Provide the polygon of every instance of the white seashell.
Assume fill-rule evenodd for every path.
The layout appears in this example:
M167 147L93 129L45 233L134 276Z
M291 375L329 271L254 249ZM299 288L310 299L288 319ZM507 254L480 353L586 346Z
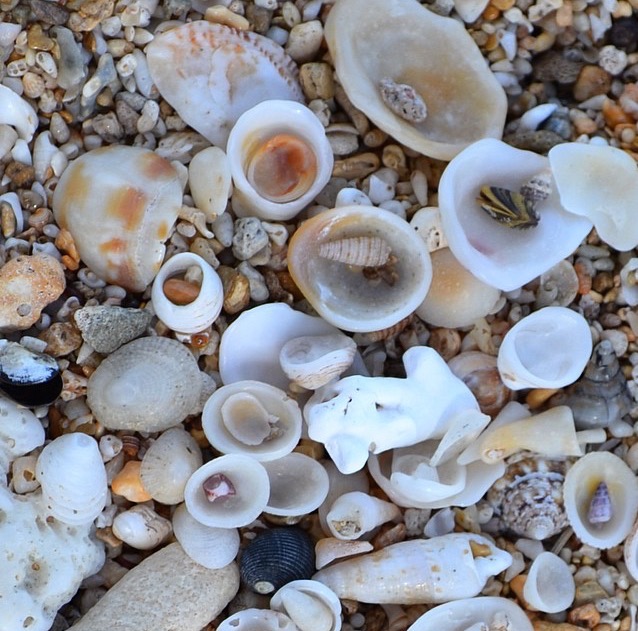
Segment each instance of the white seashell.
M0 124L0 159L2 159L9 154L18 138L18 134L13 127L5 124Z
M225 152L218 147L208 147L198 152L191 160L188 167L188 177L190 192L198 209L205 213L207 222L213 221L226 210L227 203L232 191L232 183L229 160Z
M182 502L184 498L184 488L188 479L202 464L202 456L201 451L194 438L181 427L174 427L163 432L147 450L143 457L140 472L140 478L143 486L153 499L164 504L173 505Z
M19 198L17 194L13 192L8 192L0 195L0 202L6 202L11 206L15 219L16 226L15 231L16 234L22 232L24 225L24 217L23 212Z
M376 552L339 563L319 571L313 578L329 586L340 597L370 603L413 604L446 602L452 600L476 596L483 588L488 578L506 569L513 559L510 554L498 548L487 539L479 535L464 533L455 533L426 540L416 539L390 545Z
M401 511L396 505L361 492L353 491L342 495L333 503L326 517L328 526L333 536L339 539L348 540L357 539L367 533L386 522L398 519L401 515Z
M539 125L552 115L558 106L556 103L544 103L528 109L520 118L518 130L523 131L527 130L532 131L538 129Z
M300 631L339 631L341 627L341 604L335 593L322 583L312 580L296 580L288 583L277 591L271 599L270 604L271 609L285 614L296 624Z
M217 318L221 311L224 297L221 279L213 268L200 256L191 252L181 252L173 256L164 263L156 275L151 292L151 298L154 310L159 319L169 328L180 333L191 334L199 332L210 326ZM173 302L165 295L163 285L168 279L178 276L192 267L198 267L201 271L201 283L198 295L192 302L182 305Z
M317 389L337 377L351 365L357 351L357 345L351 338L340 333L318 336L304 336L291 339L282 346L279 356L280 366L292 382L310 390Z
M206 526L225 528L235 528L244 526L255 520L267 505L270 490L268 476L265 469L255 458L241 454L231 454L216 458L196 470L187 482L184 492L186 508L192 517Z
M630 533L638 510L638 481L632 471L622 459L609 452L591 452L577 460L567 472L563 487L564 504L569 523L577 537L585 544L604 549L608 549L621 543ZM592 501L601 482L607 485L611 516L609 520L591 522L589 518Z
M439 605L431 609L421 616L409 627L407 631L470 631L495 631L499 630L516 631L533 631L533 627L524 610L511 599L499 597L489 597L481 596L473 598L457 600Z
M296 65L274 41L250 31L239 31L229 27L204 21L196 21L178 26L156 36L145 50L151 76L162 97L173 106L183 120L215 145L224 148L231 128L243 113L258 103L270 99L286 99L303 102L303 94L298 83Z
M236 122L229 135L227 153L234 186L232 205L237 216L253 216L273 220L284 220L291 219L307 206L326 185L332 174L333 154L322 124L312 111L303 105L294 101L266 100L243 113Z
M1 476L8 472L11 462L18 457L26 454L45 443L45 434L42 424L32 411L19 405L15 402L0 394L0 416L2 420L0 424L0 487L4 485L5 479Z
M351 187L343 187L337 194L335 202L335 207L358 205L369 206L373 205L368 196L361 190Z
M274 460L291 452L298 442L301 435L302 418L301 411L296 401L290 397L283 391L268 384L250 380L245 380L223 386L215 391L205 404L202 414L202 428L208 440L214 448L223 453L241 453L250 455L258 460Z
M234 560L239 550L240 539L239 532L234 528L219 528L203 525L192 517L188 511L185 504L181 504L176 508L172 519L174 535L188 556L197 563L209 569L218 569L226 566Z
M108 494L107 477L106 472L97 443L94 439L83 433L63 434L51 442L42 451L36 464L36 476L41 485L43 501L49 514L66 524L75 525L90 523L100 514L106 503Z
M315 563L318 570L328 565L336 559L353 556L372 551L374 548L370 542L361 540L355 540L351 541L341 540L332 537L328 537L318 541L315 547Z
M59 151L53 142L51 132L47 130L39 133L34 142L33 153L33 164L35 172L35 177L38 182L43 183L51 176L50 169L53 156Z
M217 631L298 631L297 627L289 617L280 612L263 609L249 608L238 612L230 616L221 622L217 627Z
M202 389L202 379L195 359L187 347L173 339L158 337L144 337L125 344L105 358L90 377L87 386L87 403L98 420L109 429L124 429L149 432L160 431L177 425L190 414L199 402Z
M536 293L535 307L539 308L547 306L560 306L567 307L572 303L578 294L579 282L576 272L572 264L568 260L563 260L555 265L540 276L540 283Z
M298 516L308 514L320 506L328 494L329 484L328 474L322 464L306 455L294 452L280 458L262 462L269 478L270 486L270 494L265 512L273 515L286 516Z
M12 90L4 85L0 85L0 124L5 124L14 127L21 139L26 142L30 142L38 126L38 118L36 113L29 103Z
M33 455L19 457L14 460L11 467L11 486L13 491L18 494L29 493L36 490L39 486L39 482L35 476L37 455Z
M425 242L428 250L431 253L439 249L447 247L447 240L443 231L440 213L438 207L425 207L418 210L412 217L409 223L422 238Z
M469 24L477 20L489 3L489 1L481 0L454 0L454 9L465 23Z
M529 388L559 388L571 384L581 375L592 353L592 339L587 320L580 314L566 307L545 307L523 318L507 332L499 349L497 360L498 370L505 385L514 390Z
M573 576L567 563L554 553L545 551L538 555L530 566L523 590L523 597L527 603L536 609L548 613L556 613L566 610L572 605L576 590Z
M622 295L626 302L630 306L634 306L638 305L638 258L631 258L623 267L620 272L621 289Z
M171 522L157 514L154 510L144 505L136 505L131 508L117 515L113 521L112 528L113 534L125 543L139 550L149 550L154 548L166 539L172 531Z

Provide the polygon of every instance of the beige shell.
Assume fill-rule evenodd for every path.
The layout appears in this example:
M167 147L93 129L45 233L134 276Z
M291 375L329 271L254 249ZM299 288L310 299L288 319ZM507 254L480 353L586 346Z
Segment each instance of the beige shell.
M321 244L318 249L319 256L330 260L337 261L351 265L356 265L365 267L372 266L379 266L383 265L387 262L391 252L391 248L383 238L379 237L353 237L328 241Z
M182 202L182 189L177 172L170 163L149 150L135 147L112 145L90 151L73 161L62 175L53 195L52 208L58 225L71 233L83 262L98 276L107 282L119 285L133 292L143 291L156 275L164 258L166 241L177 218Z
M341 604L335 593L322 583L311 580L295 580L289 582L278 590L271 599L270 606L272 610L281 612L289 616L301 631L339 631L341 627Z
M448 160L469 144L484 137L501 137L507 108L505 93L487 66L478 48L463 26L454 19L440 16L411 0L396 0L389 4L383 0L340 0L332 8L325 25L325 36L340 82L352 103L379 127L399 142L427 156ZM406 90L402 89L403 100L401 110L423 111L416 99L422 99L427 109L427 115L422 122L411 122L388 106L387 78L395 85L404 85L413 90L415 100L411 107L405 100Z

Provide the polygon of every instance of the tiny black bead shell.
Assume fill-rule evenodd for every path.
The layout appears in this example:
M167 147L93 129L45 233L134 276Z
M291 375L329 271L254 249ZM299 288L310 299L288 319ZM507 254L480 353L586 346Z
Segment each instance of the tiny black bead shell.
M281 527L267 530L255 538L245 549L240 560L240 570L242 582L258 593L265 594L271 593L293 580L308 579L315 573L315 558L313 542L307 533L299 528L293 527Z

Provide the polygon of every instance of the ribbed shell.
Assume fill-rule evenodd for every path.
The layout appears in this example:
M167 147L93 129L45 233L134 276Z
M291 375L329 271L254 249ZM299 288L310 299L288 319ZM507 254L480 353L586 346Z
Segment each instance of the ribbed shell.
M324 258L331 260L340 262L351 265L364 266L380 266L386 263L391 252L391 247L382 237L372 237L360 236L348 238L332 240L320 244L318 250L318 254Z
M178 424L193 410L200 397L202 382L196 360L185 346L173 339L158 337L145 337L133 341L121 347L105 359L90 377L87 388L87 402L97 419L107 428L150 432L161 431Z
M293 580L308 579L315 573L315 557L313 543L309 535L299 528L289 527L284 527L267 530L254 539L244 551L240 560L240 572L242 581L253 590L262 594L267 594L273 592Z

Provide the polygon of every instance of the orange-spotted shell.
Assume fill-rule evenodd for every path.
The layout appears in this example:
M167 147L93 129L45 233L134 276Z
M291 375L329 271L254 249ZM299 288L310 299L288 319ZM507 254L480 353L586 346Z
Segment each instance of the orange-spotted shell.
M115 145L89 151L72 162L63 173L53 195L52 208L58 225L71 233L83 262L97 275L107 282L119 285L133 292L142 292L153 279L161 266L165 252L164 244L177 218L182 203L182 188L176 171L169 162L147 149Z

